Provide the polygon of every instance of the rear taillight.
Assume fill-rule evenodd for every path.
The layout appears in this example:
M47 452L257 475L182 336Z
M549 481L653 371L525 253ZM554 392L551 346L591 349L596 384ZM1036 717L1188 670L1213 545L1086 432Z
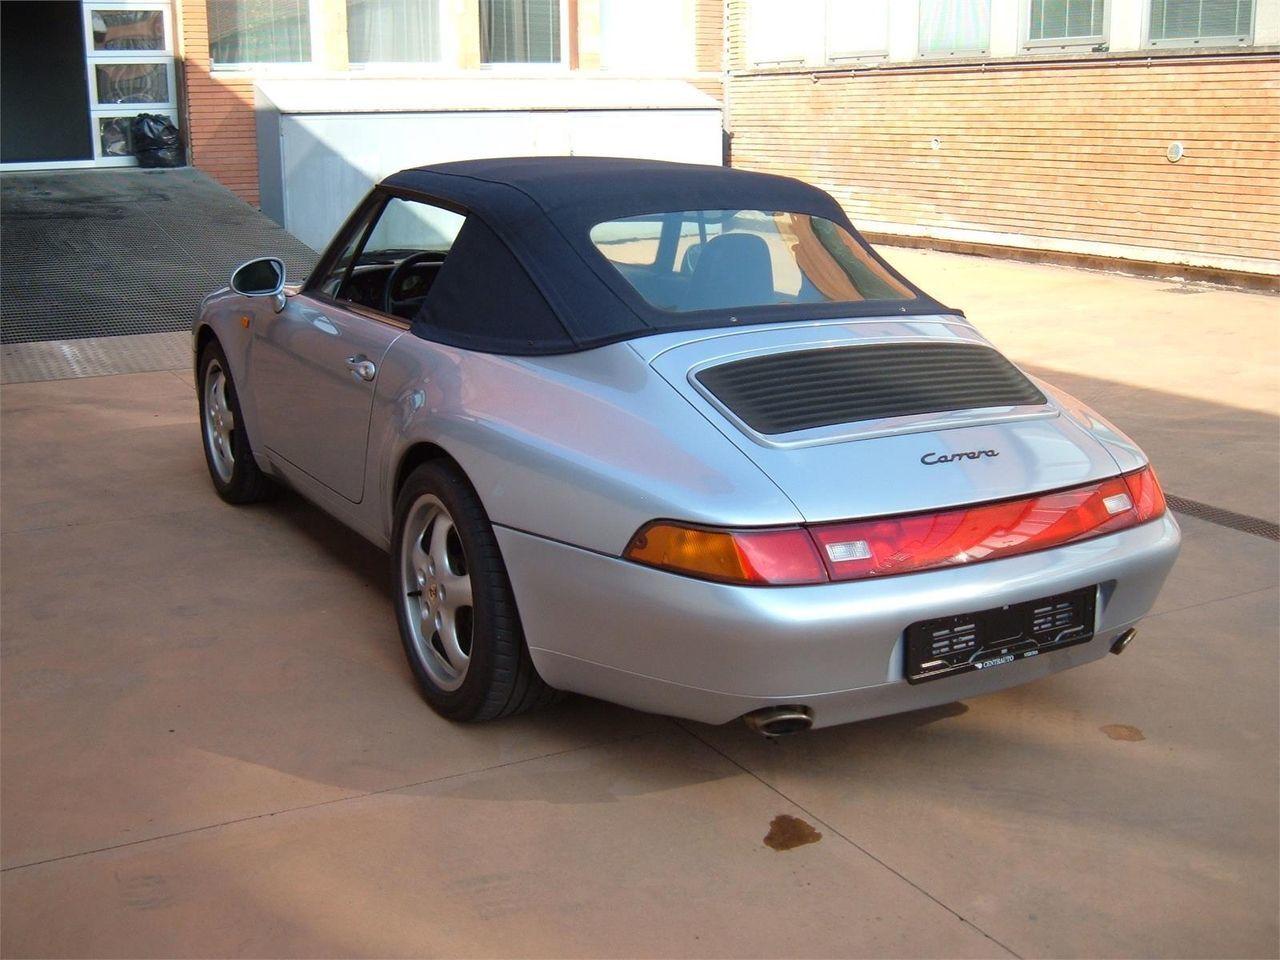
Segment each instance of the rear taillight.
M1124 529L1149 520L1163 512L1163 499L1153 472L1148 468L1136 474L1024 499L971 506L935 513L818 526L811 529L832 580L847 580L904 573L1014 556Z
M1145 522L1163 514L1166 509L1165 497L1152 468L1148 467L1142 470L1124 476L1135 510L1138 514L1137 523Z
M827 579L822 561L808 533L800 527L753 530L729 530L688 525L667 521L654 521L635 534L624 553L625 558L652 566L700 578L740 584L775 585L823 582Z
M906 516L777 529L728 530L661 521L648 524L633 537L624 554L627 559L690 576L732 583L764 585L808 584L893 575L1019 555L1121 530L1156 518L1165 511L1165 499L1153 471L1149 469L1074 488L1020 499Z

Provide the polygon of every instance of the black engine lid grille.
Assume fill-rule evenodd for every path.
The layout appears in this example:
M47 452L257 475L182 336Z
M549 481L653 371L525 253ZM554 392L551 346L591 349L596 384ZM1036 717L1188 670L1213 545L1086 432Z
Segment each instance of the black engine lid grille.
M760 434L773 435L842 423L980 408L1045 404L1045 397L1026 376L995 350L976 343L921 343L855 345L771 354L732 362L699 371L696 380L744 423Z

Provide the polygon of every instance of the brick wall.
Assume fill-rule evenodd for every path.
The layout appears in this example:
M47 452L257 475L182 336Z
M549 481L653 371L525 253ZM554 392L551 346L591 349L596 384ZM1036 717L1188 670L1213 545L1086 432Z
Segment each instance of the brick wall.
M258 176L252 78L243 74L212 72L205 0L175 0L177 18L179 68L183 74L183 123L193 164L251 204L258 204Z
M1280 272L1280 57L1266 52L996 61L978 64L905 63L849 69L757 70L746 60L744 4L733 0L729 9L730 69L727 94L733 165L799 177L832 192L860 227L881 233L1269 274ZM1185 156L1175 164L1165 154L1174 141L1183 144Z

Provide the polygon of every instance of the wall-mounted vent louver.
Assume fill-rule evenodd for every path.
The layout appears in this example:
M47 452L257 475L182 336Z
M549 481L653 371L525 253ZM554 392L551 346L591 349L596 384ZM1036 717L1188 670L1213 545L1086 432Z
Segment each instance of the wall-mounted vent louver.
M695 378L730 411L759 434L770 435L867 420L992 407L1042 405L1047 399L1020 371L995 350L975 343L920 343L856 345L771 354L723 364L700 371Z

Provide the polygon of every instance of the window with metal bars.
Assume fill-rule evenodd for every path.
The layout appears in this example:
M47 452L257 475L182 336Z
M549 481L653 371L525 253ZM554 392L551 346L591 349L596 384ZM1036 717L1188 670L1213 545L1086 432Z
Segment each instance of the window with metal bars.
M479 0L480 20L481 62L488 64L525 63L561 63L561 0Z
M266 63L306 62L311 60L309 0L207 0L208 34L212 60L215 66Z
M1088 44L1101 42L1104 37L1107 0L1030 0L1027 31L1027 41L1029 45L1046 46Z
M1153 45L1183 46L1190 45L1203 45L1207 46L1250 43L1252 38L1254 13L1254 0L1150 0L1148 31L1149 42Z

